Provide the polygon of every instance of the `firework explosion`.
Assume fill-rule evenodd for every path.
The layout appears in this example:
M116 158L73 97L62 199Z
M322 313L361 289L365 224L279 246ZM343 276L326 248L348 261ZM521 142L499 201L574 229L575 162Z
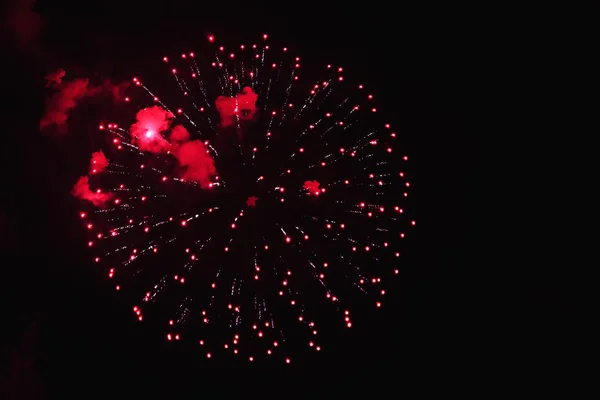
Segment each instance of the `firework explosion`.
M192 341L208 358L241 357L250 362L269 358L277 362L292 363L299 344L316 353L327 348L321 326L337 321L344 330L353 326L353 307L383 308L387 281L398 274L401 241L415 223L402 208L410 186L404 171L407 161L396 133L378 115L374 97L362 85L346 83L343 68L326 65L315 67L316 78L301 75L301 60L286 48L269 46L266 34L259 43L229 49L216 44L213 35L208 37L210 59L190 53L162 60L164 70L155 77L139 74L127 92L117 118L100 121L98 134L106 138L106 145L92 156L89 173L79 179L72 192L85 204L79 214L90 235L88 245L97 266L104 269L116 288L130 303L135 318L158 327L168 341Z

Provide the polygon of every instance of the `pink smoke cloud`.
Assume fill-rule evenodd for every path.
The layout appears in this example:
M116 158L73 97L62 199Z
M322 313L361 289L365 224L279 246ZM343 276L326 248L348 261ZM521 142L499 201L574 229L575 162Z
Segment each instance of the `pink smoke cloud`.
M115 99L121 98L124 91L130 84L127 82L115 85L108 81L104 81L101 85L97 86L90 85L88 78L81 78L66 82L62 82L65 75L65 70L60 69L45 77L48 81L47 85L59 90L46 100L46 108L45 113L40 121L40 129L44 130L52 126L56 126L61 134L66 131L69 113L73 110L84 97L95 96L108 93L112 94Z
M62 82L62 78L66 75L66 71L64 69L60 68L55 71L48 74L45 78L47 81L46 87L48 87L54 85L60 85Z
M7 30L10 37L20 48L27 50L34 50L38 45L38 41L44 22L41 16L33 10L35 4L35 0L9 0L4 3L2 7L7 9L2 19L2 26L4 30Z
M320 191L319 188L320 184L318 181L314 180L315 181L305 181L304 184L303 188L307 190L309 195L310 194L319 195Z
M108 160L102 151L98 151L93 153L91 158L90 167L90 174L99 173L106 169L106 168L109 164Z
M97 87L98 92L95 94L102 94L107 93L105 94L111 93L113 100L117 101L125 97L125 92L132 84L128 81L124 81L120 83L116 84L113 83L108 80L104 80L101 85Z
M176 138L180 140L174 147L172 153L177 160L182 170L181 178L188 180L196 181L204 188L210 187L212 176L216 175L216 169L214 161L210 155L207 148L202 141L198 140L188 141L190 136L186 129L182 126L176 126L171 133L172 141Z
M172 130L170 134L170 139L172 144L176 145L177 144L181 144L186 142L190 139L190 135L186 128L181 125L176 125Z
M247 206L251 207L255 207L256 206L256 202L258 199L258 197L254 196L250 196L247 200L246 202Z
M221 127L228 127L234 125L237 118L248 121L253 119L257 110L256 103L259 96L255 93L254 93L251 87L245 87L241 93L239 93L234 97L221 96L217 97L215 104L220 116L221 123Z
M162 153L167 151L171 148L171 144L163 137L162 132L168 130L174 117L173 114L158 106L153 106L139 111L136 115L137 122L131 126L130 131L132 138L132 144L138 146L141 150L156 153Z
M136 116L137 122L131 126L132 143L138 146L141 150L156 153L164 153L169 152L177 159L181 172L180 178L196 181L203 187L209 187L212 176L217 174L214 161L208 152L207 148L201 140L190 141L191 135L183 125L177 125L171 129L168 140L161 134L170 128L174 115L160 107L154 106L139 111Z
M89 201L99 208L103 206L114 197L114 193L106 192L92 191L89 184L89 176L81 176L72 189L71 194L76 197L85 200Z
M85 78L68 82L61 85L60 91L48 98L46 102L46 111L40 122L40 129L45 129L53 125L57 126L63 131L66 126L69 113L87 93L89 81Z

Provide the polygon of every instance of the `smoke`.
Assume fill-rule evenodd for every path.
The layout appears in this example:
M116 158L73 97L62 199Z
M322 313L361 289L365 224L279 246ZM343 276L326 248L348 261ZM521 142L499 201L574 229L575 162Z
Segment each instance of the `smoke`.
M131 127L130 131L132 138L132 142L142 150L154 153L164 153L169 152L177 159L181 172L180 178L196 181L203 187L208 187L211 182L211 177L217 173L214 161L210 155L206 146L199 140L190 141L191 135L184 126L180 125L172 127L168 141L163 134L170 128L174 115L160 107L154 106L139 111L136 115L137 121Z
M97 86L91 85L87 78L79 78L67 82L63 82L63 77L67 74L63 69L59 69L46 76L47 83L46 87L50 86L58 90L46 100L46 110L40 122L40 130L44 130L53 126L57 128L59 133L65 133L67 128L67 123L69 114L78 104L83 98L88 97L106 94L111 94L115 100L122 98L124 90L129 86L129 82L125 82L115 85L108 81L104 81L102 84Z
M256 206L256 202L258 199L258 197L254 196L250 196L247 200L246 202L247 206L251 207L255 207Z
M320 184L318 181L314 180L315 181L305 181L304 184L303 188L307 190L309 195L310 194L319 195L320 190L319 189Z
M255 117L257 109L256 106L256 102L258 98L257 94L253 92L251 87L245 87L241 93L238 93L236 97L218 96L215 104L220 116L221 124L222 128L233 126L236 122L237 119L245 121L250 121Z
M35 0L9 0L6 5L8 9L2 21L2 28L7 31L7 36L20 48L27 51L37 51L38 44L37 42L44 22L40 15L33 10Z
M102 151L98 151L98 152L93 153L91 159L90 172L91 174L98 173L99 173L106 169L106 168L109 164L108 160Z
M81 176L71 191L72 195L78 198L89 201L99 208L103 206L114 197L114 194L109 192L104 193L99 190L92 191L89 184L89 176Z
M109 192L105 193L99 190L93 191L90 187L88 176L81 176L72 189L71 194L78 198L92 202L96 206L101 207L103 206L114 197L114 194ZM94 174L99 173L105 170L110 163L102 151L92 153L90 162L90 169L89 174Z
M60 85L62 82L62 78L66 75L66 71L64 69L60 68L55 71L48 74L45 78L47 81L46 87L48 87L54 85Z
M130 87L131 83L128 81L124 81L118 84L114 84L108 80L105 79L101 86L97 87L98 93L96 94L111 94L113 101L117 101L123 99L125 96L125 91Z
M88 87L88 79L83 78L68 82L60 85L60 91L48 98L46 102L46 111L40 122L40 129L43 130L51 126L56 125L61 133L65 131L67 126L68 114L86 94Z
M176 125L172 130L170 136L171 143L176 144L181 144L186 142L190 139L190 135L188 131L181 125Z
M161 133L168 130L175 115L157 106L143 109L136 114L137 122L131 126L130 131L132 138L132 144L138 146L142 151L146 151L154 153L162 153L166 152L170 149L171 145L163 136Z
M137 121L131 127L132 140L141 150L156 153L170 153L176 158L182 179L198 182L204 188L210 187L212 176L216 175L215 163L203 142L199 140L190 140L191 135L184 126L180 125L173 127L170 133L170 143L161 133L168 130L173 119L173 114L157 106L153 106L139 111L136 115ZM114 194L109 192L105 193L98 190L94 191L90 188L89 176L81 176L70 193L75 197L92 202L95 206L102 207L113 198ZM104 171L110 163L101 150L92 154L90 164L90 174L95 174Z
M211 182L210 177L216 174L216 169L214 161L210 155L206 146L199 140L194 140L182 144L174 149L173 154L177 159L183 170L181 178L196 181L203 187L209 187Z

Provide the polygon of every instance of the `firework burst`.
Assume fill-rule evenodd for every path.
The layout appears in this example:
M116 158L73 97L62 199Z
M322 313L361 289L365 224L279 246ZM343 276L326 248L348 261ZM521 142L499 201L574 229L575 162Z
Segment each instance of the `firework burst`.
M303 61L286 47L269 45L266 35L257 42L229 48L219 45L210 34L206 51L162 58L161 73L140 71L114 117L100 122L98 134L106 138L106 145L93 155L89 173L80 179L72 192L85 203L79 214L90 236L87 244L97 267L103 269L130 306L136 319L156 325L168 341L190 341L202 347L206 358L238 357L250 362L267 359L290 364L298 356L298 344L315 353L326 349L326 333L320 330L336 321L345 329L353 327L353 307L383 308L388 281L398 274L401 241L415 224L404 209L410 186L405 171L407 161L397 133L379 114L374 96L361 83L348 83L342 67L324 64L304 70Z

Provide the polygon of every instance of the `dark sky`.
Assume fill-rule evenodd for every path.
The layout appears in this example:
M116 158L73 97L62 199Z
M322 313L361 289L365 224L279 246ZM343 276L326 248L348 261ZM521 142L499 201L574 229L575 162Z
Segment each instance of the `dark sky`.
M470 326L477 317L473 314L466 268L477 226L466 213L476 203L475 192L468 184L476 175L465 136L470 80L479 45L470 39L474 28L460 10L418 13L391 2L364 2L322 6L322 2L283 2L278 4L221 2L210 4L193 1L128 2L125 7L119 1L74 3L45 0L35 5L38 14L7 12L10 33L6 61L11 73L7 82L11 99L5 108L5 143L2 148L3 196L0 205L3 283L2 317L9 329L2 329L2 375L8 388L20 382L28 389L39 387L49 396L68 380L82 379L95 386L113 376L132 377L132 382L166 374L189 373L197 364L192 353L171 350L132 321L128 310L107 294L107 288L90 269L80 249L79 226L72 216L77 204L67 193L89 160L89 152L72 151L90 145L85 135L49 139L39 133L38 124L44 108L43 75L60 66L79 75L104 76L120 79L124 63L143 66L148 59L192 48L210 32L234 38L255 37L265 32L315 58L323 56L342 65L349 65L374 86L408 138L410 159L415 160L418 217L423 223L408 252L405 276L396 291L396 310L386 312L377 330L357 329L352 337L342 338L335 352L324 356L319 366L330 369L383 367L387 371L409 365L435 363L448 354L459 355L476 333Z

